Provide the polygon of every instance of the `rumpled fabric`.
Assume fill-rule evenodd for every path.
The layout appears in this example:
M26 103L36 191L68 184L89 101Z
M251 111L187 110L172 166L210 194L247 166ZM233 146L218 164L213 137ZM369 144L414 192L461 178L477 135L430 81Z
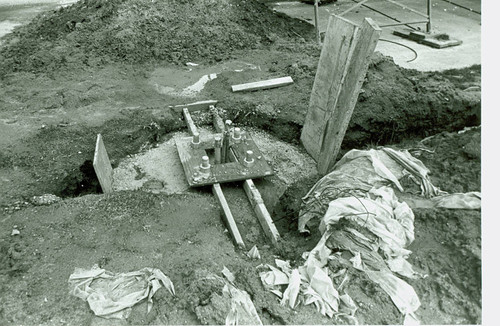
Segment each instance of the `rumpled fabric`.
M127 319L130 314L131 307L143 300L147 298L147 312L151 310L153 303L153 296L161 287L165 287L172 295L176 295L173 283L161 270L153 268L144 268L138 271L116 274L105 270L95 265L90 269L76 268L69 278L70 293L75 296L87 301L92 311L98 316L105 318Z

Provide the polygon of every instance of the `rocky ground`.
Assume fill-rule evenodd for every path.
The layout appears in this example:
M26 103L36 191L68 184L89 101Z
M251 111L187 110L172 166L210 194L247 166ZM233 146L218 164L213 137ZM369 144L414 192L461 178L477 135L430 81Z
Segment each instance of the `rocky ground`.
M292 266L302 265L302 252L312 249L320 237L316 231L306 238L296 232L300 199L319 178L312 173L275 191L265 180L258 183L283 239L278 249L268 243L239 184L222 186L248 246L257 245L263 260L252 260L234 247L221 219L219 207L208 188L171 195L126 190L103 196L91 165L97 132L103 135L114 168L131 155L153 148L184 127L181 117L167 109L171 105L213 98L237 126L257 128L301 151L299 140L320 52L311 25L276 14L256 1L217 0L191 1L86 0L57 11L45 13L0 41L0 180L0 226L0 324L118 324L95 317L84 301L69 295L67 281L74 268L98 265L113 272L126 272L156 266L172 279L177 291L175 298L162 289L157 293L153 310L148 315L144 304L135 306L130 317L121 324L203 324L225 323L225 314L217 303L217 287L199 280L205 272L219 273L225 265L236 275L235 285L249 293L264 324L348 324L348 319L323 317L311 305L294 310L280 305L276 297L261 286L256 265L273 262L276 256L292 261ZM433 184L448 192L481 191L480 128L458 133L462 128L481 125L480 66L431 74L401 69L389 58L376 54L371 64L341 150L389 145L401 148L415 148L423 138L428 149L418 157L430 168ZM467 210L415 209L415 234L410 262L428 274L428 278L410 281L423 304L416 314L424 324L481 324L481 212ZM384 291L360 275L349 282L350 293L359 308L355 316L363 324L398 324L403 319ZM295 80L290 86L260 92L232 94L230 86L234 84L289 75ZM218 74L201 92L182 97L181 90L209 72ZM31 197L52 193L64 199L49 206L36 206ZM168 86L173 92L160 92ZM10 235L14 228L21 234ZM200 66L186 66L187 61Z

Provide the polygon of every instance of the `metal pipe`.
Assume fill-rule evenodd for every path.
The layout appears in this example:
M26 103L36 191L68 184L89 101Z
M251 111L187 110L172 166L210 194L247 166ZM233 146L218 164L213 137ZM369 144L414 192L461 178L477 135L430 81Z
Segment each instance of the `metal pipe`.
M222 142L222 138L218 136L214 137L215 144L214 145L215 163L216 164L220 164L221 162L221 158Z
M349 8L343 12L338 15L338 16L342 16L355 9L361 6L366 2L369 0L364 0Z
M390 24L380 25L378 26L382 28L383 27L398 26L402 25L417 24L427 23L427 21L417 21L413 22L406 22Z
M466 7L462 5L456 3L448 0L441 0L444 1L453 5L461 8L472 12L477 14L481 15L481 12L479 12L471 8Z
M401 21L380 11L367 5L363 4L361 5L386 17L400 23L402 23ZM410 25L404 24L405 25L411 29L416 30L418 29ZM358 3L360 3L355 0L352 0L353 2ZM429 1L431 0L427 0Z
M318 45L321 45L321 38L319 28L319 0L315 0L314 7L314 12L315 26L317 39Z
M427 11L428 21L426 27L426 32L429 33L431 32L431 18L432 4L432 0L427 0Z
M385 0L387 1L402 8L406 10L408 10L416 14L425 18L429 18L427 17L429 16L416 10L406 6L396 1L392 0Z

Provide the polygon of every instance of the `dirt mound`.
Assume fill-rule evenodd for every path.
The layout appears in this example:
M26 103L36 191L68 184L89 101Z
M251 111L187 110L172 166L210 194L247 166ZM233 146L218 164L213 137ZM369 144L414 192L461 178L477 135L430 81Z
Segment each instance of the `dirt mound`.
M481 99L480 90L481 66L475 66L463 69L429 73L406 69L396 65L392 58L375 53L372 59L347 131L342 146L343 150L363 147L370 144L379 145L392 144L416 137L423 138L445 130L451 132L460 130L467 126L476 126L480 124ZM236 123L245 123L264 129L289 142L298 142L309 103L310 96L317 68L319 48L315 56L295 54L289 60L283 52L267 53L267 64L260 64L262 71L243 73L225 72L207 86L205 92L206 96L215 98L233 114L230 118ZM240 94L231 92L230 85L277 76L278 75L289 74L294 80L294 85L258 92Z
M7 37L5 46L0 51L0 72L23 71L48 71L65 65L97 65L109 62L121 62L136 63L154 60L181 63L192 61L209 63L226 59L238 50L264 47L280 39L298 38L311 36L312 26L282 15L274 13L264 5L252 0L179 0L157 1L125 0L83 0L73 5L39 16L27 25L18 29Z

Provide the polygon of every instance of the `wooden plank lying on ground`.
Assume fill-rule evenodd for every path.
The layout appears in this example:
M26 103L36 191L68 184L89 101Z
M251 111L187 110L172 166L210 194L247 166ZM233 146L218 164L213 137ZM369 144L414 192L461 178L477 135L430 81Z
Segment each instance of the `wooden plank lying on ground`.
M197 128L193 121L189 111L187 108L184 108L182 109L185 120L186 123L189 130L190 134L194 136L194 135L199 134L197 130Z
M245 245L237 227L236 223L225 198L221 188L220 184L212 184L212 191L217 199L222 208L223 212L223 217L227 227L233 238L238 247L245 250Z
M318 173L325 174L332 169L341 146L346 131L358 98L359 93L363 84L371 57L374 51L381 33L381 29L377 26L375 22L369 18L365 18L356 37L354 46L340 91L337 97L336 104L333 111L330 111L326 128L324 134L318 165Z
M93 166L102 189L104 193L108 193L112 192L113 172L112 166L111 166L107 152L105 148L101 134L98 134L95 149L93 162Z
M183 104L172 106L168 106L175 112L180 113L182 112L184 108L188 108L191 112L195 112L204 110L208 110L210 106L215 105L216 105L218 101L216 100L206 100L202 101L199 101L187 104Z
M266 89L272 88L289 85L293 83L293 79L289 76L284 77L273 79L243 84L235 85L232 86L232 92L246 91L250 91Z

